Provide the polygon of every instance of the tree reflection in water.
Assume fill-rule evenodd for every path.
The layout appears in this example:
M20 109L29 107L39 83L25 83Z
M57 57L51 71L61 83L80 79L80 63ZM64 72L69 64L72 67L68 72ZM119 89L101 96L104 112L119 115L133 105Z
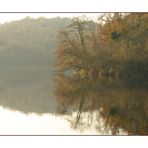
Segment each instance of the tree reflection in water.
M72 127L76 129L83 129L88 128L93 124L95 124L96 130L100 131L101 129L105 131L110 130L113 135L121 134L123 132L127 133L130 135L148 135L148 97L147 86L142 83L135 81L124 81L114 80L110 78L102 78L101 80L97 79L85 78L81 79L74 77L69 77L62 75L56 75L55 78L55 94L60 105L58 109L59 114L66 114L76 112L76 115L71 115L69 119ZM100 126L100 115L102 119L103 129ZM92 122L95 120L95 123Z

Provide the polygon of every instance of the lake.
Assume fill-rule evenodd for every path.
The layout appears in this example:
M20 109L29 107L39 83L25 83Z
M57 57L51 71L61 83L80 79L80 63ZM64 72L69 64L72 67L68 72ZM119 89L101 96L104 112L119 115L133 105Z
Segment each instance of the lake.
M11 67L7 68L0 68L0 116L1 120L0 133L2 135L17 135L15 134L27 135L78 135L82 134L89 135L148 135L148 94L147 83L136 82L124 82L119 80L115 80L111 78L107 79L95 80L88 78L80 79L62 75L55 75L51 69L45 67L29 68L18 68Z

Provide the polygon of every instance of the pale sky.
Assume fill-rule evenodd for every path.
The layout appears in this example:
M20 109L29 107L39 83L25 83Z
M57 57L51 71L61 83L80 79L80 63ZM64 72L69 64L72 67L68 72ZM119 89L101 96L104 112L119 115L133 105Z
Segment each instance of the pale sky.
M98 17L101 14L99 13L0 13L0 23L10 22L10 21L23 19L24 18L28 16L33 18L44 17L48 18L59 17L72 17L83 16L83 15L87 16L87 17L92 19L96 21Z

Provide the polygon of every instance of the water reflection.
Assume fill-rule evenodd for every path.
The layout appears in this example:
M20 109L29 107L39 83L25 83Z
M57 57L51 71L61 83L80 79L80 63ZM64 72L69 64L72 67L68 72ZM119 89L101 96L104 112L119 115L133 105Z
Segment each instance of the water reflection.
M59 112L59 103L53 93L53 74L50 69L46 68L47 69L33 68L1 68L0 71L0 121L1 119L0 128L0 135L7 134L11 134L9 135L16 134L46 134L50 135L57 134L55 135L70 134L98 134L94 127L93 127L82 132L81 131L77 131L71 128L68 119L74 115L72 114L68 114L64 115Z
M147 83L134 81L129 81L125 82L108 78L96 80L90 78L78 79L80 78L61 75L52 76L51 70L47 69L0 69L0 117L1 119L0 134L72 134L96 134L100 135L117 134L132 134L137 135L148 134L148 91Z
M56 105L57 103L54 98L52 94L52 78L51 71L48 69L23 69L19 68L17 69L0 69L0 105L6 108L20 111L28 114L33 112L34 113L39 113L37 114L46 113L55 113L56 109Z
M59 113L64 114L69 114L73 112L77 112L75 116L71 116L68 120L71 124L74 129L79 129L84 130L90 127L95 120L95 127L98 132L103 131L108 134L110 130L112 135L118 134L122 134L143 135L148 134L148 95L146 83L141 83L133 80L131 81L124 81L115 80L111 78L107 78L99 80L95 80L90 78L81 79L73 77L69 77L62 75L58 75L55 79L55 94L59 103L60 103L59 109ZM100 126L100 123L103 124L103 126ZM100 121L102 117L102 121Z

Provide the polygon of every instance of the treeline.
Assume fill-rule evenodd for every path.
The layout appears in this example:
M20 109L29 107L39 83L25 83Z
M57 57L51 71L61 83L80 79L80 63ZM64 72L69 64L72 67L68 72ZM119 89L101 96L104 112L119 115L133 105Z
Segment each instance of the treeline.
M56 51L57 59L57 65L61 71L69 71L75 75L77 75L82 78L85 77L90 76L94 78L109 76L117 78L131 78L146 79L148 74L148 13L105 13L99 17L97 22L92 21L85 17L73 18L73 22L68 26L60 31L61 39L61 43Z
M57 47L59 39L58 38L58 31L65 26L70 23L70 19L66 18L53 18L49 19L42 17L35 19L34 19L30 17L27 17L21 20L8 22L3 24L0 24L0 67L31 67L36 66L50 67L54 62L54 49Z

